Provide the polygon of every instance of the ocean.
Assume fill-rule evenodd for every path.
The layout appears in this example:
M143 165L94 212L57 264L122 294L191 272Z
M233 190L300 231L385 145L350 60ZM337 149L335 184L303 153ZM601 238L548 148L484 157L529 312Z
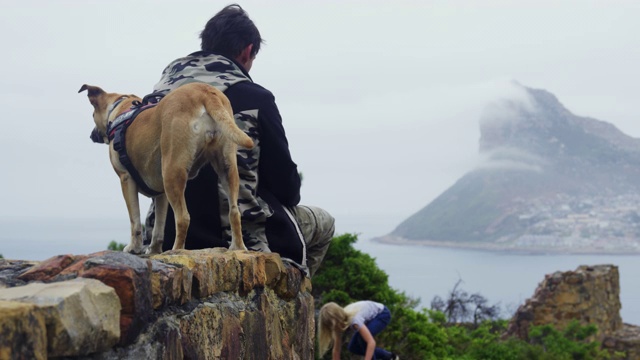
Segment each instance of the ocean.
M337 233L355 232L359 229L367 228L369 232L360 232L356 248L373 256L379 267L388 274L390 285L410 296L421 299L420 307L428 307L434 296L446 297L458 280L462 280L460 288L470 294L480 292L491 304L500 303L503 317L509 317L527 298L531 297L545 275L558 271L573 270L581 265L613 264L619 267L621 288L622 318L625 323L640 324L640 281L636 276L640 271L640 255L531 255L431 247L391 245L373 242L371 238L388 233L391 229L386 229L380 219L370 219L369 228L364 220L351 221L352 227L341 225L337 227ZM40 218L22 219L0 219L0 252L6 259L42 260L61 254L86 254L106 249L111 240L127 244L129 235L128 219L46 219Z
M618 266L620 275L621 317L625 323L640 324L640 282L636 276L640 271L640 255L531 255L431 247L391 245L373 242L369 240L359 240L355 247L375 257L379 267L389 275L389 283L394 288L406 292L407 295L420 298L422 307L428 307L434 296L446 297L458 280L462 280L459 288L470 294L479 293L489 300L490 304L499 303L502 309L502 317L510 317L524 301L532 296L539 283L543 281L545 275L558 271L574 270L581 265L612 264Z

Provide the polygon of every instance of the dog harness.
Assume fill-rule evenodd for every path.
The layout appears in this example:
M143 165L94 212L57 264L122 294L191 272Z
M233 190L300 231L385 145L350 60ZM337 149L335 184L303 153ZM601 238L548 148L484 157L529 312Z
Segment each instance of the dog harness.
M130 109L120 114L111 122L107 126L107 135L109 142L113 142L113 148L117 151L120 163L124 166L134 180L141 192L148 196L156 196L162 193L150 188L143 180L133 165L126 151L126 131L136 118L138 114L145 110L155 107L164 95L156 93L152 93L144 97L142 101L134 101ZM122 97L113 104L109 113L122 101L126 97Z

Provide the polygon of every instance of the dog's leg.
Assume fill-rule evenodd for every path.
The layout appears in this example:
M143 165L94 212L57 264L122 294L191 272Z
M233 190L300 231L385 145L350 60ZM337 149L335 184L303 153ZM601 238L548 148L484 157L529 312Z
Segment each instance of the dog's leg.
M130 220L131 230L131 237L130 242L122 251L135 254L140 254L143 248L142 233L142 227L140 218L140 214L137 185L136 185L134 180L130 177L128 173L120 174L121 185L123 196L125 200Z
M184 249L185 242L190 221L190 216L188 212L184 195L188 174L185 166L181 166L182 162L166 161L163 158L163 166L162 170L165 187L165 195L174 212L176 233L173 250L180 249Z
M185 198L185 191L189 173L195 161L197 150L203 148L193 141L199 139L194 134L194 128L184 125L190 123L190 117L181 117L171 112L167 111L160 120L164 127L161 135L162 175L165 195L174 212L176 234L172 250L184 249L190 220Z
M241 227L241 216L238 207L239 177L238 173L236 153L237 149L235 144L225 144L222 148L222 157L216 157L218 161L210 161L219 177L219 181L225 189L228 195L229 207L229 221L231 226L232 236L232 242L229 248L231 250L248 250L244 244Z
M165 193L155 197L155 222L154 227L152 233L152 238L151 243L147 249L145 254L158 254L162 252L162 247L164 240L164 232L166 220L166 216L168 208L168 201Z

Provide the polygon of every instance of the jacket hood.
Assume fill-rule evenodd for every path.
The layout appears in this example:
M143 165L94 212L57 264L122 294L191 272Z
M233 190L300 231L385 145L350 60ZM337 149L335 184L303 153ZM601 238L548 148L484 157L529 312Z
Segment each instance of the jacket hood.
M169 64L163 71L161 79L154 87L154 92L161 92L165 94L178 87L191 82L203 82L211 84L219 90L223 92L233 85L243 81L253 81L242 67L234 61L224 56L200 51L178 59Z

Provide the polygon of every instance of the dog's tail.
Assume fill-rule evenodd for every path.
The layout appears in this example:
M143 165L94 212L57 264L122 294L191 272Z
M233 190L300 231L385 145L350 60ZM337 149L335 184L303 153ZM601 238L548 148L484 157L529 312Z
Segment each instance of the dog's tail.
M238 127L233 116L230 106L226 107L220 107L219 104L210 99L205 102L205 108L207 112L219 125L222 129L223 136L230 138L235 143L238 145L248 149L253 148L254 144L253 140L243 131Z

